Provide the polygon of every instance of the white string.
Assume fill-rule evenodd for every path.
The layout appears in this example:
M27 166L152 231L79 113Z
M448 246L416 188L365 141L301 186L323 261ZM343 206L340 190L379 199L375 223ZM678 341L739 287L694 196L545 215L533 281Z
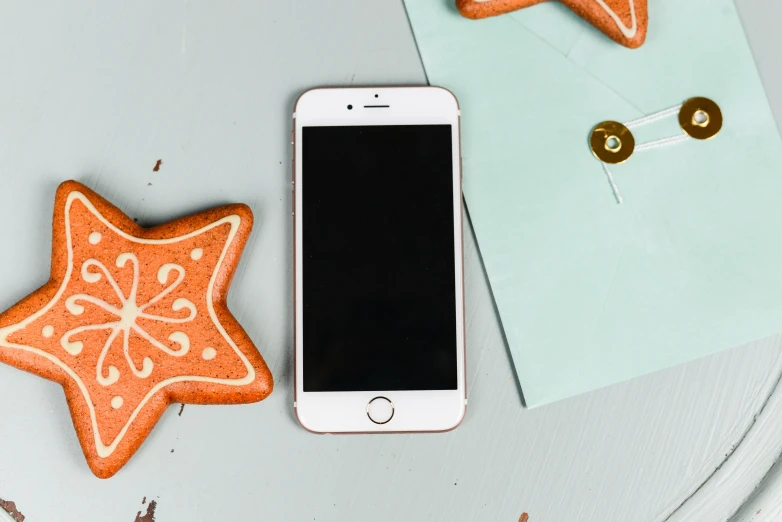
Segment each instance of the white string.
M654 141L641 144L635 147L636 152L647 150L673 144L689 139L689 136L686 134L682 134L677 136L659 139Z
M637 127L648 124L678 113L683 105L681 104L644 117L625 123L625 127L630 128ZM637 145L634 150L637 152L648 150L673 144L688 140L690 137L686 134L682 133L681 135L664 138ZM622 204L623 200L610 170L605 162L601 162L604 171L612 188L613 192L618 204Z
M628 129L631 128L640 126L660 120L673 114L677 114L680 110L683 104L678 105L658 112L635 120L633 120L624 124Z
M603 162L601 163L606 174L613 191L613 192L618 204L622 204L623 200L620 194L617 186L615 182L612 174L608 168L607 164Z

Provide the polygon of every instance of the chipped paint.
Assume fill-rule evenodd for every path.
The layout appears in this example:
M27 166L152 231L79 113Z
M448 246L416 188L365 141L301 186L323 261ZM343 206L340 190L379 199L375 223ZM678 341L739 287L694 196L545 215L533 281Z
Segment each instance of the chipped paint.
M141 511L138 512L134 522L155 522L155 513L157 505L157 501L151 500L148 505L146 510L146 514L142 515Z
M0 497L0 509L4 510L16 522L22 522L25 520L25 516L18 510L14 502L5 500Z

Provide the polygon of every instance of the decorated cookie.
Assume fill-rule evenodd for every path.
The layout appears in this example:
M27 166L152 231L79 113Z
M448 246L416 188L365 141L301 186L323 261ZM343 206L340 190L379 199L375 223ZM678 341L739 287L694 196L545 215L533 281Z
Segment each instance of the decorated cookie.
M0 315L0 361L62 384L82 449L94 474L104 479L116 473L135 453L170 403L217 404L248 403L263 400L273 389L272 375L252 342L226 306L227 292L252 226L252 213L246 205L224 206L149 229L142 228L106 200L75 181L64 182L57 190L54 209L51 281Z
M648 21L647 8L647 0L560 0L568 7L615 41L629 48L638 48L645 42ZM545 0L456 0L457 7L463 16L474 19L484 18L502 14L540 3Z

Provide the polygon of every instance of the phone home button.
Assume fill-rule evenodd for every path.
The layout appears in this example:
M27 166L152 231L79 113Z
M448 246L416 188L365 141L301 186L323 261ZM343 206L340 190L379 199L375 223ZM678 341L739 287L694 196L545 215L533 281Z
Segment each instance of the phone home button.
M386 424L394 417L394 405L387 397L378 396L369 401L366 409L369 419L376 424Z

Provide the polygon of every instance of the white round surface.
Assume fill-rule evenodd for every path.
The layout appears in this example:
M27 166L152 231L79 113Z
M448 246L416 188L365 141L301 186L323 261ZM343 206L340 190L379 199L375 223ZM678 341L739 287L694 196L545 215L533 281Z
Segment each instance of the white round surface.
M771 467L782 450L782 401L776 384L782 371L782 342L776 337L538 409L524 409L474 238L466 229L465 249L468 409L461 427L444 434L317 436L299 427L293 412L292 337L291 112L298 93L318 85L424 84L426 79L401 1L355 0L280 2L157 2L150 0L131 2L8 2L0 19L0 239L0 309L4 310L46 282L50 273L52 197L59 182L73 177L97 191L144 225L154 225L220 204L246 202L255 213L255 225L229 294L229 307L260 350L275 377L275 392L262 403L242 406L191 406L170 408L129 464L112 480L95 479L84 461L60 385L0 364L0 498L13 501L29 521L131 520L156 500L156 520L352 520L515 521L526 512L531 522L769 521L780 515L780 471ZM781 41L782 3L771 0L741 0L737 3L774 110L782 118L782 70L776 53ZM523 50L498 49L504 60ZM562 16L576 16L560 5Z

